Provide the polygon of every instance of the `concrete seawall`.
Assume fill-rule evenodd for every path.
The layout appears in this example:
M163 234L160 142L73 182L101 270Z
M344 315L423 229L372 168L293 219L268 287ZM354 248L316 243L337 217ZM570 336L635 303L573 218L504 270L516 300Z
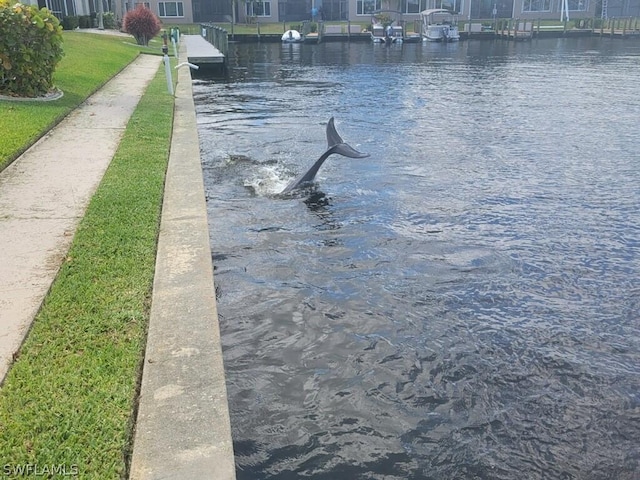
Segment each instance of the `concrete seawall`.
M183 66L178 72L172 141L166 181L153 291L151 312L130 476L134 480L167 479L197 479L235 480L235 468L214 286L206 207L196 120L189 69ZM186 46L180 47L180 62L186 61Z

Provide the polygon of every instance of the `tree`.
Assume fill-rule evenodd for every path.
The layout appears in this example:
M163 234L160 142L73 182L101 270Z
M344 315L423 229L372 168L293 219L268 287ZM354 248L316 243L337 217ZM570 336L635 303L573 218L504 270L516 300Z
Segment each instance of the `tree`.
M150 40L160 32L162 25L157 16L148 8L140 4L139 6L125 14L123 21L123 27L124 31L133 35L138 45L147 46Z

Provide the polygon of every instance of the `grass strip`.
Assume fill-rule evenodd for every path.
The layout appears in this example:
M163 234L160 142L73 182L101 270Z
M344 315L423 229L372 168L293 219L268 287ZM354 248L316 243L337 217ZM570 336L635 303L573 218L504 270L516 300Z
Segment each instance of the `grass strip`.
M47 102L37 101L17 101L0 100L0 131L2 135L0 142L0 172L2 170L56 124L127 65L142 51L161 52L161 42L157 39L152 40L148 49L133 44L133 38L118 36L65 31L63 47L65 53L54 74L54 85L64 92L64 96L57 100Z
M0 454L2 473L19 476L6 470L26 465L48 466L64 465L67 474L77 472L78 479L118 479L127 475L139 377L145 344L165 175L169 152L173 117L173 97L167 94L163 68L160 68L130 120L119 148L90 204L75 236L67 257L0 392ZM52 479L59 474L43 475Z

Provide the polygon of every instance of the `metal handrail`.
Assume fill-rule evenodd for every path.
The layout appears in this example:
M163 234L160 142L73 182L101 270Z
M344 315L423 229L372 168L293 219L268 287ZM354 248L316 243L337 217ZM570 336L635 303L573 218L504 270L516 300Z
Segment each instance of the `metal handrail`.
M229 42L228 39L228 34L226 30L222 28L212 24L201 24L202 32L202 36L225 56L227 55Z

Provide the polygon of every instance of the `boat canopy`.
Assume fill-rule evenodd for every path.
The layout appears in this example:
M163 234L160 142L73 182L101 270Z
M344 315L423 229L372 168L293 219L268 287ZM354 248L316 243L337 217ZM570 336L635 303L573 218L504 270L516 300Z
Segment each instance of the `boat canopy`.
M456 15L449 10L445 9L444 9L428 9L421 12L420 13L421 16L427 16L439 13L452 15Z
M372 12L371 15L375 16L375 15L388 13L386 14L394 14L399 17L402 17L403 14L402 11L389 9L379 9Z
M371 21L373 25L379 23L377 16L380 15L387 15L392 23L397 23L401 21L403 15L401 11L395 10L386 9L375 10L375 11L371 13Z

